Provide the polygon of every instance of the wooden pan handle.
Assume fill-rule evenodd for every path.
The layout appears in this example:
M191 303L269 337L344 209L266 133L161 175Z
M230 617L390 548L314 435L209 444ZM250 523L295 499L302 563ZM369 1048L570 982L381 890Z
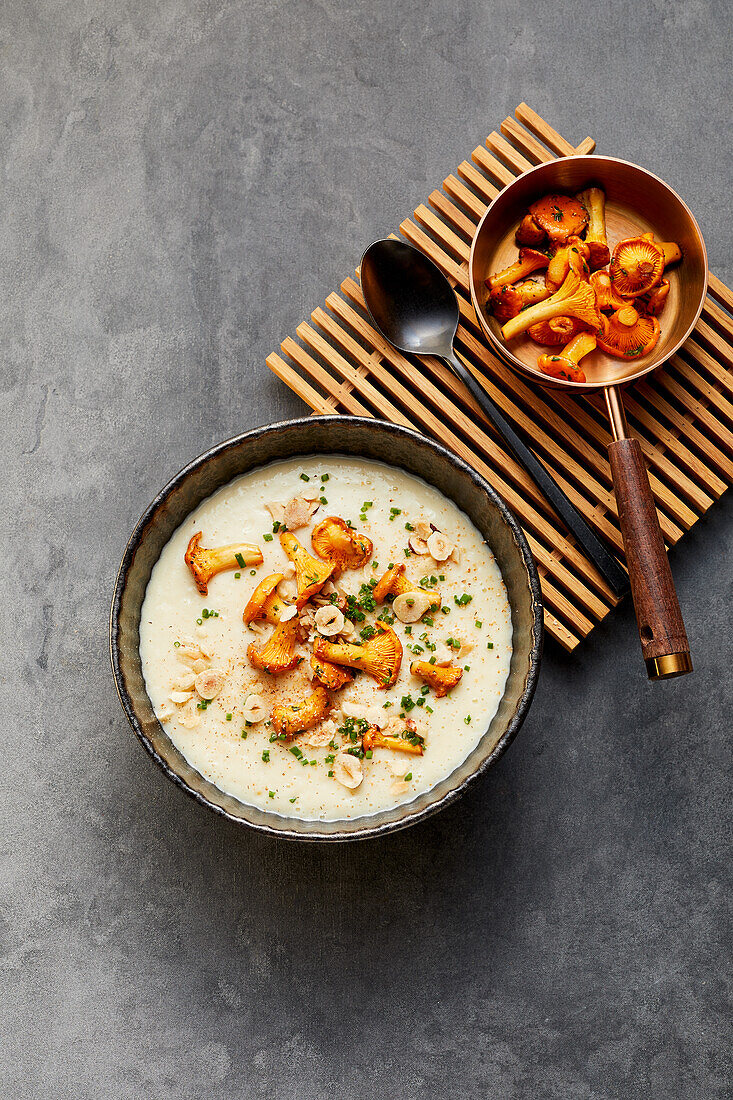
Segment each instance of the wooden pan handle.
M690 650L641 449L637 439L621 438L609 444L609 456L641 644L650 679L665 679L692 671Z

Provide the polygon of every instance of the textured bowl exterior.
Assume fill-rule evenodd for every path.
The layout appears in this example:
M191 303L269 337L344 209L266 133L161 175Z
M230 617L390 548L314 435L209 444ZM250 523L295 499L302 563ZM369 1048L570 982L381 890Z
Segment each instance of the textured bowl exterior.
M256 429L213 447L179 472L147 508L129 539L116 581L110 617L110 649L112 666L120 701L138 739L164 772L198 802L233 820L274 836L300 840L339 841L377 836L413 824L453 801L503 753L518 731L530 705L539 672L542 641L542 609L539 579L525 536L504 503L484 479L449 451L415 432L383 421L342 416L297 419ZM318 453L360 456L397 466L435 485L470 517L492 548L507 586L512 614L514 648L506 690L497 713L474 750L452 774L408 804L352 820L302 821L246 804L218 789L187 763L156 718L146 691L139 652L139 627L141 608L151 571L169 538L189 513L215 491L238 476L270 462Z
M632 163L615 158L591 155L562 158L542 164L522 174L500 192L483 215L473 239L469 264L469 280L472 303L482 328L495 352L512 368L548 388L562 388L577 391L593 391L607 385L628 383L656 368L673 355L689 336L700 317L707 292L707 255L702 233L691 211L677 193L656 175ZM676 305L671 309L669 302L662 316L662 336L654 352L637 363L611 359L605 366L602 378L589 376L587 383L570 383L550 377L537 369L536 360L540 350L533 344L531 362L526 355L522 358L501 338L501 326L487 310L488 293L484 281L491 272L503 268L493 264L497 251L515 231L528 206L541 196L554 191L574 193L594 184L604 188L609 205L618 204L631 214L628 224L630 232L653 230L657 240L678 241L683 253L683 262L670 270Z

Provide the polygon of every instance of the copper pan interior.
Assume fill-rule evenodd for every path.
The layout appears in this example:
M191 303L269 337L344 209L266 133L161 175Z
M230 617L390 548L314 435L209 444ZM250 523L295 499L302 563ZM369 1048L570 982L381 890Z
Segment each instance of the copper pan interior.
M530 170L504 189L489 207L479 225L471 248L470 281L473 304L482 326L497 352L512 366L548 386L589 390L630 381L657 367L680 347L698 320L707 291L707 257L704 242L695 218L680 197L657 177L636 165L609 157L579 156L560 159ZM542 350L528 336L520 336L507 345L500 336L501 325L487 312L486 277L508 266L518 258L514 233L529 204L551 191L574 194L595 183L606 193L606 215L608 242L611 249L623 238L651 231L659 241L676 241L681 247L684 259L664 273L670 282L670 292L660 320L661 334L658 344L649 356L631 361L616 359L598 350L582 360L588 382L583 385L554 380L537 370L537 359Z

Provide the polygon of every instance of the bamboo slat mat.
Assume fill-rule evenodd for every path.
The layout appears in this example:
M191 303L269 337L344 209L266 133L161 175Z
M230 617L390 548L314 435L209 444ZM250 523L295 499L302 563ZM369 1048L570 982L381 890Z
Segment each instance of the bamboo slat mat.
M591 563L584 557L527 475L506 452L466 389L442 364L431 358L407 359L384 341L369 322L358 281L350 276L297 330L298 340L287 338L267 360L268 367L318 414L344 413L381 417L422 431L456 451L493 485L521 521L530 542L542 580L546 629L567 649L572 651L617 602ZM461 315L456 348L507 417L533 444L535 451L591 525L621 556L623 551L606 449L610 439L609 427L596 398L571 397L560 391L547 391L517 377L488 350L470 302L468 267L470 245L479 219L502 187L539 162L595 150L591 137L574 147L524 103L480 146L399 227L402 235L436 262L456 288ZM624 391L630 430L638 439L645 455L666 543L673 546L726 489L733 477L733 293L711 273L708 299L693 335L669 364Z

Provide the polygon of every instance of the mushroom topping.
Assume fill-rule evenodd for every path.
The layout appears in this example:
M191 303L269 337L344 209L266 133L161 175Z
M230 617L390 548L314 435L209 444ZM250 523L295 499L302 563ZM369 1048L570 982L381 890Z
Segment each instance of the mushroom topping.
M199 673L196 677L195 682L196 691L203 700L212 700L220 693L225 683L227 674L225 670L212 668Z
M248 624L255 620L264 619L276 625L280 620L281 615L287 604L279 595L277 589L283 578L283 574L275 573L264 578L257 586L253 592L243 612L243 622Z
M270 502L265 505L265 508L269 511L274 523L284 524L285 520L285 505L281 502Z
M437 562L442 562L448 559L453 551L454 545L442 532L435 530L430 536L427 541L427 547L430 554Z
M582 278L587 278L589 273L587 262L589 251L585 243L578 238L571 238L565 246L558 248L549 263L546 274L546 287L552 292L556 291L561 286L569 271L573 270Z
M544 253L531 248L520 248L518 260L507 268L487 279L486 283L491 291L506 285L511 285L525 279L534 272L546 268L549 262L549 257Z
M242 709L242 716L244 721L250 725L256 724L264 720L267 715L267 709L261 695L255 692L250 692L245 698Z
M373 549L373 543L365 536L357 533L350 528L346 521L339 517L328 517L314 528L311 539L313 548L317 555L334 566L334 575L338 575L347 569L356 569L361 567L370 559Z
M273 675L277 675L286 672L295 667L301 658L294 650L299 638L300 625L297 619L292 619L288 621L279 623L269 638L259 650L253 641L247 648L247 656L252 666Z
M313 728L326 717L332 708L332 703L328 694L324 688L319 685L311 695L297 704L278 704L273 708L272 717L272 726L279 736L284 734L286 739L290 740L297 734Z
M405 733L410 733L410 738L404 737L395 737L383 734L376 725L370 725L362 736L362 747L366 751L379 747L415 755L424 755L424 744L409 727L405 726Z
M501 285L492 290L489 298L488 307L494 316L502 323L517 315L522 309L535 302L545 300L551 293L550 289L541 283L533 280L527 280L515 285L507 284Z
M320 506L318 498L308 499L301 496L295 496L284 508L282 521L286 528L292 531L308 525L312 517Z
M344 615L338 607L333 605L327 605L322 607L315 613L314 624L319 633L327 637L332 637L341 633L344 629L345 622Z
M319 591L330 577L335 567L333 563L328 564L318 560L308 553L295 536L288 532L282 532L280 536L280 541L284 551L295 567L295 571L298 595L297 606L299 610L307 603L309 599Z
M527 246L534 247L543 243L546 239L545 231L539 226L531 214L527 214L520 223L515 235L515 241L518 246Z
M604 318L604 331L598 338L598 346L610 355L620 358L640 358L646 355L655 347L660 335L660 325L656 316L642 315L631 305L626 305L611 316L610 319Z
M413 532L408 540L408 544L413 553L420 555L426 555L429 553L427 545L427 541L432 533L433 529L431 525L424 521L420 521L414 525Z
M411 673L424 681L435 691L436 696L441 697L445 696L451 689L455 687L462 678L463 670L456 666L440 666L421 661L413 661L410 667Z
M359 758L349 753L341 752L336 755L333 765L334 778L344 786L350 789L355 789L361 784L363 777L362 764Z
M660 284L645 295L636 299L636 305L645 313L655 316L659 316L663 310L670 290L670 281L663 279Z
M410 583L404 576L405 568L404 563L399 563L389 568L374 587L372 594L377 604L382 604L389 595L413 594L426 591ZM441 607L441 594L435 590L431 590L426 592L430 599L430 607L435 608Z
M316 679L325 687L332 691L336 690L353 681L353 674L347 669L312 655L310 665Z
M589 264L592 271L605 267L609 263L610 255L607 239L605 216L605 193L600 187L589 187L578 196L587 210L589 217L585 240L589 250Z
M255 546L247 543L233 544L217 548L204 548L199 545L203 533L199 531L192 536L184 556L185 561L192 574L198 590L205 596L208 592L208 584L212 577L220 572L245 566L262 564L263 558L261 551Z
M590 277L590 283L596 294L597 305L600 310L617 310L627 303L615 290L608 271L595 271Z
M539 357L538 366L541 371L553 377L565 379L569 381L582 383L586 381L585 373L578 365L581 358L595 350L597 345L597 337L591 333L581 333L570 341L562 351L557 354L550 355L546 353Z
M600 315L596 305L595 291L577 273L571 270L560 288L549 299L531 306L505 324L502 329L502 335L505 340L509 340L536 324L560 316L568 316L575 317L589 326L594 332L600 329Z
M362 670L378 682L381 688L387 688L395 683L401 666L402 656L402 646L395 632L378 621L376 625L378 633L363 644L333 643L317 639L314 646L314 655L317 659Z
M555 346L566 343L583 328L582 323L575 318L559 316L532 326L528 331L529 336L537 343L547 346Z
M414 623L419 621L422 617L433 605L430 594L426 591L417 590L409 593L403 593L395 597L393 604L393 610L396 617L403 623Z
M624 299L633 298L650 290L660 282L665 264L664 254L660 246L647 236L637 236L621 241L614 250L610 266L610 276L614 290Z
M581 202L570 196L559 194L548 194L529 206L528 210L535 222L552 242L565 242L571 236L579 236L587 225L589 216Z

